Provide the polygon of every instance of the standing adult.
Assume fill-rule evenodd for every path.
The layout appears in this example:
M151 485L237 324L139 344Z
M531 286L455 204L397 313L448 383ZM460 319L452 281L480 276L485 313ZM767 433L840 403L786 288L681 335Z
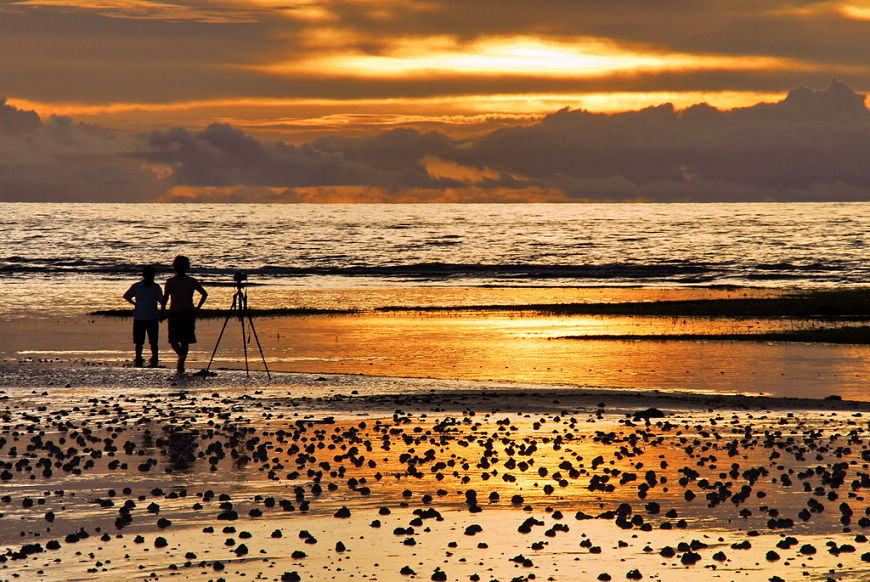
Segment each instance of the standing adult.
M135 348L135 355L134 366L144 367L143 350L145 338L147 333L151 351L150 367L156 368L158 364L159 306L164 307L164 296L159 285L155 284L155 268L149 265L144 267L142 273L142 280L134 284L124 293L123 298L134 306L133 337Z
M189 344L196 343L195 328L196 313L206 301L208 293L197 280L186 274L190 269L190 260L185 256L179 255L173 260L173 265L176 275L168 279L165 285L164 292L165 299L169 302L168 311L169 324L168 329L169 341L178 358L177 363L177 374L182 375L185 371L185 364L189 350ZM198 303L194 306L193 297L195 292L200 295ZM167 307L164 303L164 312Z

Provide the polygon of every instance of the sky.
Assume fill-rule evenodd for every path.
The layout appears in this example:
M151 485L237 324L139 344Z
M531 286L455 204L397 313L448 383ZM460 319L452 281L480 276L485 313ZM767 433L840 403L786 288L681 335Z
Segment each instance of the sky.
M863 100L870 83L870 1L698 0L535 0L451 0L1 0L0 5L0 201L488 202L870 200L870 115Z

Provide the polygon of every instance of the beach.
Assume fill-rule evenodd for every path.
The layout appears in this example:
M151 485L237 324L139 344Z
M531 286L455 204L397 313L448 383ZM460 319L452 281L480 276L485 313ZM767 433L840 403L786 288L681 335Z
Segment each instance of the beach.
M863 285L862 223L834 219L861 213L840 205L667 206L647 224L636 206L482 207L469 219L464 207L240 207L180 205L172 217L151 206L9 205L7 239L18 250L0 265L9 300L0 305L0 579L43 580L499 580L864 580L870 576L867 513L870 356L870 296ZM121 297L179 217L187 222L182 249L194 258L194 273L209 291L184 376L174 375L175 359L161 327L159 369L134 368L130 311ZM230 309L239 269L248 273L246 332ZM684 225L698 218L716 235L696 240ZM89 233L86 242L69 244L72 225ZM795 221L810 222L809 236L793 233ZM594 244L585 244L588 223L597 228ZM781 244L769 247L772 224Z
M3 499L3 578L50 580L144 579L389 580L464 580L711 579L734 580L865 580L869 555L865 498L869 402L549 388L455 381L396 381L353 375L276 373L272 379L225 370L212 377L175 378L165 370L27 364L3 368Z
M245 373L238 322L231 318L212 376L192 374L205 366L224 319L206 317L198 326L200 341L186 376L178 377L167 368L137 369L129 364L129 319L119 317L7 320L0 377L3 418L0 446L2 578L45 580L153 579L218 580L693 580L864 580L870 573L866 498L870 404L862 391L866 346L797 342L591 340L564 339L572 328L661 334L695 325L708 331L766 326L763 320L549 315L480 310L419 310L254 318L270 368L268 376L254 344L248 345L249 373Z

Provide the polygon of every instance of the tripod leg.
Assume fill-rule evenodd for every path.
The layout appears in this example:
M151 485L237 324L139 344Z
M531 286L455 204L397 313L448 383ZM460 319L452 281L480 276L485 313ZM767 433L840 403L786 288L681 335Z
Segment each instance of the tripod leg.
M264 355L253 321L249 313L247 315L251 329L255 338L260 355L263 362L266 373L268 378L271 379L271 377Z
M209 371L211 364L212 364L221 341L222 337L227 326L229 320L236 308L236 297L234 296L232 305L225 319L220 333L216 343L212 354L208 364L205 371Z
M242 334L242 340L244 355L246 375L248 377L250 377L247 351L247 349L245 326L244 314L240 313L239 319L241 324Z

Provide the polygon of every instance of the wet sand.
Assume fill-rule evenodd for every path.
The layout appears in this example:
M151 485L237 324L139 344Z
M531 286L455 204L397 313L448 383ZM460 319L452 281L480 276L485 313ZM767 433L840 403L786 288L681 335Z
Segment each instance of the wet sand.
M164 370L27 363L0 367L2 408L0 527L0 578L67 580L135 579L394 580L863 580L870 576L869 520L865 489L870 487L869 403L835 399L802 399L593 389L455 380L407 379L338 374L276 373L270 382L262 373L219 371L217 377L176 379Z

